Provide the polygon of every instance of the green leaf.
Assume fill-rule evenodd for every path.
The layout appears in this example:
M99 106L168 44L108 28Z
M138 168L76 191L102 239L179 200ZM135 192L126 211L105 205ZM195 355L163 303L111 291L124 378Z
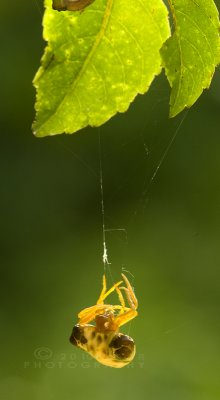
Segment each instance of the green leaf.
M175 32L167 41L164 45L161 52L167 77L172 89L170 103L170 116L173 117L186 107L190 107L198 98L204 89L209 87L215 70L216 65L220 62L219 18L217 8L212 0L169 0L175 26Z
M88 125L99 126L118 112L125 112L137 94L146 92L154 78L161 70L161 62L160 49L169 36L170 32L166 7L161 0L96 0L81 13L68 11L60 12L51 9L51 0L46 0L46 9L43 23L44 27L44 37L48 44L42 59L42 64L34 80L34 84L37 90L36 110L37 114L34 126L34 131L37 136L42 136L58 134L63 132L72 133Z

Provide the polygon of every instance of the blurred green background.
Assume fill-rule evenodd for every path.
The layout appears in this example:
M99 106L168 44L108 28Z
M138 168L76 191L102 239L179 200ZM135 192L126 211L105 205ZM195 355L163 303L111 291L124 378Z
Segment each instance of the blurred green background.
M139 96L131 106L128 112L117 116L99 129L88 128L74 135L37 139L32 135L31 124L34 117L34 91L31 82L38 67L44 44L41 37L42 2L21 0L12 6L5 2L1 3L0 28L2 41L0 70L1 82L1 176L1 253L1 324L0 399L5 400L40 400L101 399L200 400L219 400L220 396L220 136L220 74L218 69L210 91L206 91L193 108L173 120L168 119L169 88L164 77L158 77L146 96ZM100 292L103 271L102 258L102 219L99 175L100 169L99 135L101 140L106 228L114 230L106 233L110 268L107 274L109 284L119 279L122 267L133 274L132 282L139 300L139 317L122 329L136 340L137 354L133 363L124 369L116 370L98 365L94 360L69 344L68 339L79 311L83 308L94 304ZM175 139L166 154L169 144L175 135Z

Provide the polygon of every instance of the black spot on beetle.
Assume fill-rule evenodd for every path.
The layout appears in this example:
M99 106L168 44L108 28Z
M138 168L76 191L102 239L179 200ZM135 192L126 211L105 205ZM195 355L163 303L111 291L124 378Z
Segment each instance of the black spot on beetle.
M87 340L83 334L80 339L80 341L82 344L86 344L87 342Z
M98 344L101 344L102 340L102 339L101 335L97 335L97 340Z
M77 325L75 325L73 329L72 334L75 338L75 339L80 340L81 334L82 336L82 331L80 327Z
M94 339L96 335L96 332L94 330L91 335L91 338Z
M112 340L109 346L115 349L115 355L118 360L125 360L129 358L132 354L134 351L135 344L132 338L126 335L120 334L121 333L117 334L116 334Z
M120 334L118 334L114 336L114 337L109 345L109 346L114 348L117 349L121 347L122 346L128 346L132 348L134 348L134 342L132 338L126 335Z
M78 325L75 325L72 332L70 339L70 341L73 345L77 346L79 341L81 344L85 344L87 343L87 339L85 337L83 333L83 329Z
M72 335L74 334L71 334L70 339L69 339L71 343L75 346L77 346L77 342L74 336Z
M129 358L132 352L132 350L130 348L123 346L121 347L117 350L115 352L115 356L116 354L117 358L121 360Z

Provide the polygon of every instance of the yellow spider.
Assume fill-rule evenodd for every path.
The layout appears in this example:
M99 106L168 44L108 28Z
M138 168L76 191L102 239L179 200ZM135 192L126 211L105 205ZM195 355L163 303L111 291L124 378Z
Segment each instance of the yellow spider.
M119 332L119 328L137 316L137 311L138 302L128 279L123 273L122 276L126 287L120 285L124 282L120 281L115 284L107 291L105 274L103 277L103 285L102 290L97 302L94 306L86 308L78 314L79 321L74 327L70 338L70 342L88 353L100 363L111 367L120 368L131 362L134 358L136 349L135 344L132 338ZM104 300L115 290L119 296L120 305L116 305L104 304ZM126 306L122 291L122 289L125 293L129 307ZM88 324L94 320L96 325Z

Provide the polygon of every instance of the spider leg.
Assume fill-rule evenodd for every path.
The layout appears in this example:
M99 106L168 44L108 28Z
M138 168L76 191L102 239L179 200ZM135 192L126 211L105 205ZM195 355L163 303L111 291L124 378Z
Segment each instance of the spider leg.
M97 304L103 303L102 302L102 300L106 292L107 288L106 281L106 277L104 273L102 283L102 290L98 300L97 299Z
M114 311L118 311L116 316L113 317L117 327L127 323L130 320L136 317L137 313L136 309L138 305L136 297L128 279L123 273L122 275L123 279L127 287L119 287L123 281L116 282L107 292L106 278L103 274L103 283L101 293L97 301L96 305L83 309L78 315L79 320L79 324L83 325L95 320L96 316L108 313L112 313L114 315ZM114 291L116 291L119 297L120 305L114 305L104 304L104 300ZM126 307L124 297L121 290L124 289L127 299L130 308Z
M100 295L97 301L97 304L103 304L105 299L123 282L121 281L120 281L115 284L106 292L107 289L106 284L106 278L104 274L103 276L103 287Z
M116 289L119 296L119 299L121 303L122 308L118 315L115 318L115 324L119 327L125 324L137 316L138 314L136 310L138 306L138 302L133 290L127 277L123 274L122 275L122 276L126 285L126 287L120 287ZM130 308L125 307L125 303L124 298L121 292L122 288L124 290L127 298Z
M79 320L78 323L84 325L82 324L86 324L94 320L97 314L97 312L101 313L104 311L105 307L101 304L99 305L95 305L91 307L86 308L79 313L78 316Z
M117 326L119 327L125 324L134 318L138 315L138 313L137 311L132 309L129 309L123 313L116 316L114 321Z
M127 277L123 274L122 275L122 276L125 282L127 287L121 287L119 288L124 290L129 304L131 308L131 309L136 310L138 306L138 301L133 290Z
M120 314L123 313L126 307L124 298L122 293L120 289L120 288L117 287L116 289L119 299L120 302L122 307L120 313Z
M86 324L94 320L97 315L99 315L103 314L107 312L114 312L114 310L119 310L120 312L122 308L123 307L119 305L111 306L113 305L103 304L98 304L91 307L89 307L81 311L78 315L79 320L78 323L82 325L85 324ZM127 307L126 310L129 310Z

